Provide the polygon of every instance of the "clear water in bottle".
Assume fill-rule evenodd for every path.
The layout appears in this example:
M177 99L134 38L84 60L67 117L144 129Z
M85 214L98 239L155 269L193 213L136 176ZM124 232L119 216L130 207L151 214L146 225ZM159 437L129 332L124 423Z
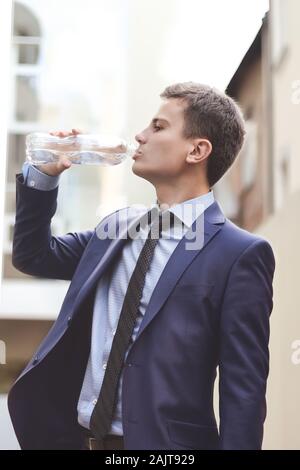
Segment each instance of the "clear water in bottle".
M124 140L117 137L88 134L82 134L72 135L65 137L60 137L45 133L32 133L26 136L26 158L28 162L34 165L38 165L57 161L62 154L67 157L72 163L90 165L96 164L107 165L116 165L120 163L128 157L133 155L138 146L138 144L128 143Z

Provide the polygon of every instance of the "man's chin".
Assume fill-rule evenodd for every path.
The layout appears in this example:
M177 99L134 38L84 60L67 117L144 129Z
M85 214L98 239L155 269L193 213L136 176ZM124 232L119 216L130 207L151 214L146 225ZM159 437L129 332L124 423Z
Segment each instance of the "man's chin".
M136 161L135 160L132 166L132 172L138 176L139 176L143 177L143 173L144 173L141 165Z
M150 175L144 170L146 169L141 166L143 165L141 165L136 162L134 162L134 163L132 166L132 171L135 175L140 177L150 182L151 182L151 180Z

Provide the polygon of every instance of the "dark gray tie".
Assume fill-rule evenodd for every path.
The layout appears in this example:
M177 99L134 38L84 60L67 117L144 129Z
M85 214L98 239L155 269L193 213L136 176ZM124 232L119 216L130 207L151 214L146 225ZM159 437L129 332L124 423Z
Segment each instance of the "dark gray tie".
M109 433L116 405L118 385L124 363L125 355L130 343L132 335L138 314L140 300L141 300L146 275L153 257L154 250L162 231L163 225L165 225L164 217L166 216L166 222L171 226L174 222L174 216L172 212L164 213L163 217L158 212L155 207L141 219L140 226L152 220L152 226L149 231L147 238L138 259L132 275L129 282L120 315L116 332L113 341L99 397L92 414L90 422L90 429L96 439L101 440Z

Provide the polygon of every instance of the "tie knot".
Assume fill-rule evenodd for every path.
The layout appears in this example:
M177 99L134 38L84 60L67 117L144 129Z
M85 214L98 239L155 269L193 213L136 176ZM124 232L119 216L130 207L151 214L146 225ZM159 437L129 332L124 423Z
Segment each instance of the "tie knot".
M140 230L140 228L148 230L148 238L159 238L162 236L162 232L170 230L175 224L175 215L171 212L167 210L163 212L160 211L155 207L150 210L140 219L138 224L136 228L138 233Z
M160 238L163 230L168 230L172 227L174 226L174 214L169 211L159 212L156 208L153 212L149 210L148 217L148 223L151 228L151 229L157 237L158 238ZM153 236L152 238L157 238L155 237Z

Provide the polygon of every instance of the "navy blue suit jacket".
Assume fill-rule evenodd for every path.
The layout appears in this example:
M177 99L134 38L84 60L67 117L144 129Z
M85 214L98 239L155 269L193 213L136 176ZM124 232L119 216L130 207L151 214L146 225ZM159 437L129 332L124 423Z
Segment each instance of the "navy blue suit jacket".
M152 295L136 339L128 355L124 368L122 395L124 449L261 449L266 411L265 395L269 363L268 341L269 337L269 316L272 310L272 282L275 264L272 249L267 241L241 229L225 218L216 201L204 212L204 243L201 249L186 251L185 236L173 252ZM57 320L27 366L10 390L8 404L15 431L22 449L79 449L82 445L82 435L77 422L77 405L90 350L91 326L93 303L97 281L113 261L117 260L126 240L121 238L100 240L95 230L55 237L51 235L50 224L56 209L57 189L50 191L38 191L25 186L21 175L17 175L17 207L13 249L13 265L24 273L46 278L72 280ZM213 389L218 365L219 369L219 401L220 425L218 430L213 409ZM99 225L109 222L109 215Z

